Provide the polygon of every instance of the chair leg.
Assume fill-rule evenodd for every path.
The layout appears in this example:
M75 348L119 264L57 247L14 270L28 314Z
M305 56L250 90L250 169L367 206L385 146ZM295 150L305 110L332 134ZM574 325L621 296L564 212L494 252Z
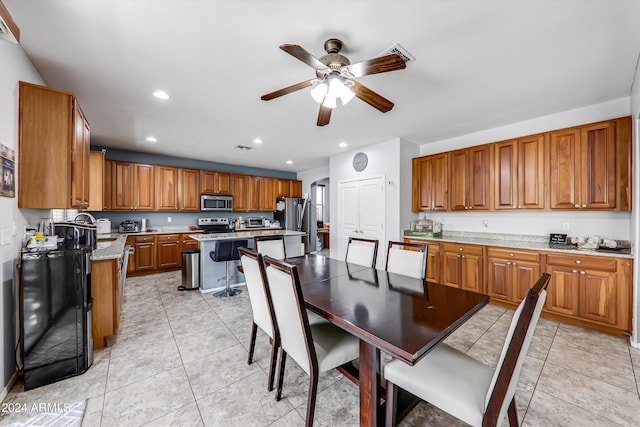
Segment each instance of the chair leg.
M508 415L509 423L510 427L517 427L520 425L519 424L516 405L515 400L515 396L514 396L508 408Z
M277 359L277 354L279 347L279 340L273 338L271 341L272 350L271 348L271 354L269 371L268 386L268 391L272 391L274 387L274 382L276 369Z
M396 416L397 394L397 386L389 381L386 381L386 401L385 422L385 426L390 427L396 427Z
M255 348L255 344L257 331L257 323L253 322L250 336L249 351L247 364L250 365L253 363L253 356Z
M310 375L310 383L308 397L307 410L305 426L308 427L312 427L313 425L316 399L318 383L318 372L315 372L312 368Z
M286 362L286 353L281 346L279 352L280 361L279 368L277 388L276 395L276 401L281 401L283 383L285 366Z

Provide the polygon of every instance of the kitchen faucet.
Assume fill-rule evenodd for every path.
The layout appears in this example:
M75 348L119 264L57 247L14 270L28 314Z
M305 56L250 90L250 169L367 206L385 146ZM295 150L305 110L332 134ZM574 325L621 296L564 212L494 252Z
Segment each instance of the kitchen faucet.
M79 212L81 213L76 214L73 219L73 222L78 222L79 217L84 216L88 217L87 218L84 222L84 223L93 224L97 223L95 218L92 214L84 212Z

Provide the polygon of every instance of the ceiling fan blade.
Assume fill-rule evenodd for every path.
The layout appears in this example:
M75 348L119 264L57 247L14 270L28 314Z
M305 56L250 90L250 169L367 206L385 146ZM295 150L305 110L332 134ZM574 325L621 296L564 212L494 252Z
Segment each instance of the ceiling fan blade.
M261 100L267 101L296 91L308 87L312 85L312 80L307 80L278 90L261 96Z
M317 126L324 126L328 124L329 123L332 110L331 108L325 107L321 104L320 107L317 122Z
M317 70L324 70L329 68L326 65L310 53L299 45L291 44L284 44L280 46L280 49L286 52L308 65Z
M353 90L354 89L356 97L367 103L373 107L384 113L388 112L394 107L394 103L354 80Z
M396 54L388 55L348 65L344 67L350 75L346 77L360 77L373 74L381 73L398 70L406 68L406 64L402 57Z

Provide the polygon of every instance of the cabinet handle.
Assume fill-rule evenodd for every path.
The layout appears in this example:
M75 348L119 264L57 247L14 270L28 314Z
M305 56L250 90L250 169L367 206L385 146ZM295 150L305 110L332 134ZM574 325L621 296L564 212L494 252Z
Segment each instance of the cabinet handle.
M580 263L581 265L581 260L576 260L575 263L579 265Z
M465 258L465 255L461 255L461 258Z
M513 205L513 209L516 209L518 207L515 205Z
M578 271L574 269L575 270L572 270L573 273L577 273Z
M509 256L512 257L515 255L512 253L510 253Z
M513 265L516 266L517 265L516 262L513 262Z
M505 264L510 265L511 265L511 261L510 263L509 261Z
M463 251L463 248L461 247L460 246L459 251Z
M584 271L580 271L581 276L582 275L585 275L587 273Z
M586 208L587 206L588 205L584 204L583 203L582 208Z
M522 206L518 206L518 209L522 209Z
M580 208L580 206L581 205L577 204L576 203L575 208Z
M459 254L458 253L457 258L461 258L461 255Z

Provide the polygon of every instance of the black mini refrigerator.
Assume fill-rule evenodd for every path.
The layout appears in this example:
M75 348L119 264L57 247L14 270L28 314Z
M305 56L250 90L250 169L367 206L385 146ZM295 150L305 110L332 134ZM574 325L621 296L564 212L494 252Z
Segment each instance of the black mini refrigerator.
M67 249L57 248L52 250L23 250L21 257L21 272L19 310L20 316L20 352L23 365L24 381L24 389L28 390L83 373L93 364L91 273L91 248L79 248Z

